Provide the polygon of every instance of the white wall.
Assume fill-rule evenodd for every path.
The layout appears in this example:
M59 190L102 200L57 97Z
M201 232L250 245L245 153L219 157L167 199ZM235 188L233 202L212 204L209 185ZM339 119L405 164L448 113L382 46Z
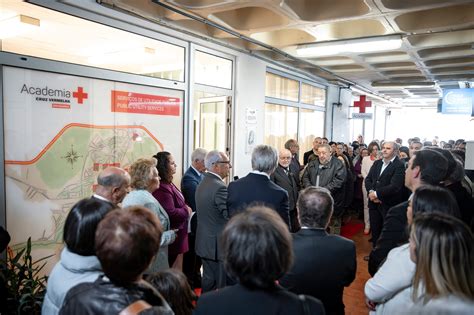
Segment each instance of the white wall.
M326 120L326 131L325 135L330 141L345 142L349 142L350 140L349 110L349 106L352 106L352 93L350 89L341 88L339 92L339 87L330 85L328 89L327 97ZM340 103L343 105L337 106L332 104L335 103Z
M388 118L387 123L387 139L394 139L398 137L402 138L406 146L408 138L415 137L420 137L422 141L425 140L431 141L435 136L439 136L439 141L455 140L461 138L467 140L474 140L474 122L469 115L450 115L437 113L435 108L430 109L415 107L409 107L401 109L391 109L391 114Z
M265 93L265 83L266 63L260 60L244 54L239 54L236 59L236 86L234 108L233 130L234 134L233 150L233 174L243 178L251 169L251 154L245 152L246 148L246 120L245 122L246 108L257 109L257 121L258 121L256 137L256 144L262 144L264 140L264 115Z

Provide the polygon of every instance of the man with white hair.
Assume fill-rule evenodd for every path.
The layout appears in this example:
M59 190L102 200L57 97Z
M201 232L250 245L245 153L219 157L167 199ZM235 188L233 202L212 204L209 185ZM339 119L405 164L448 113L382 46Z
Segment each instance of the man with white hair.
M224 287L226 283L226 274L223 267L223 256L219 249L218 245L221 233L229 218L226 201L227 201L227 188L223 180L229 175L229 171L232 166L227 155L225 153L214 150L208 153L205 158L205 166L207 169L203 179L196 189L196 203L198 223L197 227L195 249L196 253L202 260L203 265L202 292L206 292Z
M344 184L347 177L346 169L343 163L337 158L331 155L331 147L327 144L323 144L318 147L317 153L319 158L309 162L302 176L302 183L304 188L310 187L310 186L323 187L329 190L334 201L334 211L332 221L330 225L330 231L334 234L340 234L341 220L344 209Z
M279 160L278 165L275 171L271 174L270 179L276 184L287 191L289 199L290 232L294 233L298 231L300 228L297 216L296 203L298 198L299 184L299 170L296 174L292 172L291 166L292 154L290 150L286 149L281 149L279 153Z
M194 214L192 215L190 224L191 228L188 235L189 251L183 254L183 272L186 276L192 288L197 288L201 287L201 274L200 276L201 261L194 251L197 222L197 217L195 214L196 209L195 194L197 187L203 178L203 175L206 169L204 162L205 157L208 151L202 148L196 148L191 155L191 164L184 174L181 181L181 191L185 199L187 205L191 207Z
M257 204L264 205L276 211L289 227L289 203L287 191L277 185L270 180L270 176L276 169L278 162L278 155L276 149L268 145L257 145L252 152L252 158L251 162L253 170L246 176L229 184L227 204L231 216L244 210L248 206L252 204Z

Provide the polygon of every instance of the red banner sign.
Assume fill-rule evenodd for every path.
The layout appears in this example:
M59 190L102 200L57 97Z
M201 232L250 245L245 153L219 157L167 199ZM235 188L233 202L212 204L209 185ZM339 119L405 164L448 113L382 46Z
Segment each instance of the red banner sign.
M112 90L111 108L112 112L136 113L145 114L179 116L180 110L181 100L177 98L128 92Z

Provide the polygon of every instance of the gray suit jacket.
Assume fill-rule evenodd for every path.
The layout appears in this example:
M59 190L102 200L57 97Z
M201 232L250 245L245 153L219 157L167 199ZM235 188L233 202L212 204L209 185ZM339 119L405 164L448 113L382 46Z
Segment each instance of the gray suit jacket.
M196 213L198 221L196 236L195 249L197 255L203 258L215 260L221 259L222 255L219 250L219 239L222 231L229 218L226 204L228 191L225 183L215 175L210 173L205 173L204 178L198 186L196 190Z

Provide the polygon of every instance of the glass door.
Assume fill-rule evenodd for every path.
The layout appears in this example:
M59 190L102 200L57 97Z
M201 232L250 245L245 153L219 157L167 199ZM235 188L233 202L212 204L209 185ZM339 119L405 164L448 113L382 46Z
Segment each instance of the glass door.
M220 97L206 97L198 100L199 116L199 126L198 128L199 132L196 138L198 146L209 151L216 150L227 152L227 119L227 102L230 97L222 96Z

